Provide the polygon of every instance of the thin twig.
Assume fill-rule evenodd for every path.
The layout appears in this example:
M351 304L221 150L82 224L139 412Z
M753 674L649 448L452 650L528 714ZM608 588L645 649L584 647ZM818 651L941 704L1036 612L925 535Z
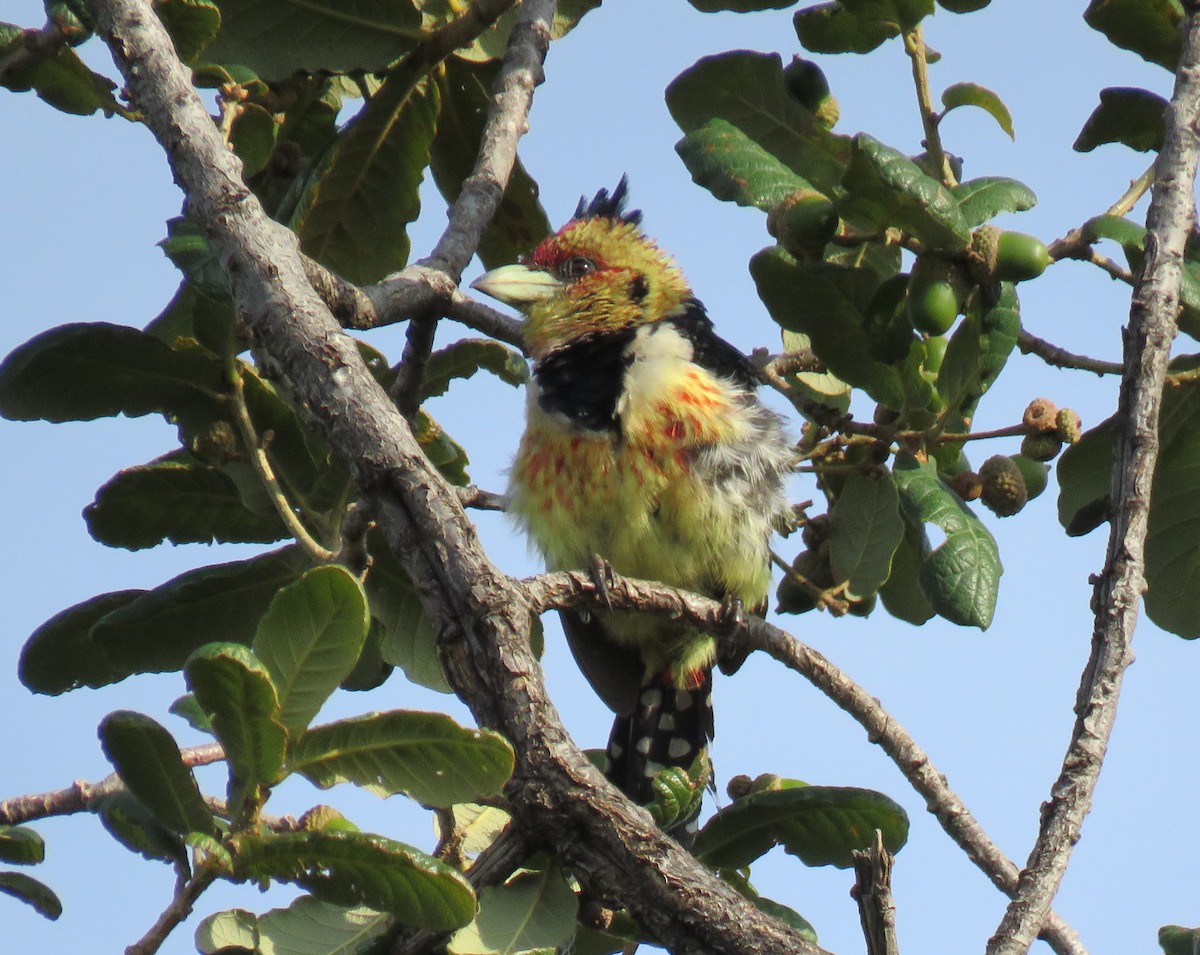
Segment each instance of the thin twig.
M96 800L102 797L124 789L124 785L115 772L93 784L78 779L69 787L53 791L11 798L0 802L0 825L14 825L30 822L38 819L68 815L89 811ZM181 750L184 765L192 767L212 764L224 759L224 751L218 743L210 743Z
M310 533L297 516L276 476L259 435L256 430L246 405L244 387L240 370L235 359L229 372L232 391L232 404L235 420L252 463L277 513L287 530L317 563L328 563L336 558L335 552L325 547Z
M820 653L763 619L747 615L742 627L732 632L731 639L746 641L742 646L760 650L805 678L863 727L870 741L879 745L917 792L948 835L1001 891L1011 895L1016 889L1018 869L991 840L925 752L875 698ZM613 607L657 613L689 622L716 634L726 618L720 602L656 583L614 575L607 583ZM601 605L595 583L588 574L556 572L522 580L532 612ZM1075 931L1055 913L1050 912L1041 935L1058 955L1087 955Z
M172 930L190 915L196 901L218 876L219 872L213 865L199 867L176 892L171 902L152 926L140 940L126 948L125 955L152 955L157 952Z
M1095 616L1091 653L1081 679L1075 709L1077 718L1060 774L1043 809L1038 836L1013 898L987 948L988 955L1024 955L1046 916L1065 871L1091 803L1115 719L1123 675L1132 658L1130 646L1144 584L1144 551L1154 470L1158 452L1158 420L1171 343L1175 337L1184 246L1195 222L1194 188L1200 140L1200 14L1192 4L1184 24L1185 35L1148 214L1145 254L1124 336L1125 368L1119 399L1110 498L1114 505L1105 568L1097 579L1093 605Z
M438 321L436 314L414 314L410 319L406 333L406 342L395 380L390 391L392 397L401 413L412 423L421 405L421 394L425 381L425 372L433 347Z
M1017 348L1023 353L1035 355L1051 366L1088 371L1101 375L1123 373L1125 367L1120 363L1107 361L1073 353L1059 347L1022 329L1018 334Z
M956 180L943 148L938 127L938 115L933 105L928 73L928 64L922 28L919 24L910 31L903 34L904 49L910 59L912 71L925 138L924 144L932 167L937 170L942 181L948 186L954 186Z

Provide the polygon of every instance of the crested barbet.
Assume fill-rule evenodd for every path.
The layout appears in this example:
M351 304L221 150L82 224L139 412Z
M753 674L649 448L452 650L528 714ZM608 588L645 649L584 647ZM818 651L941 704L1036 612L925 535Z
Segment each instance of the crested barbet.
M508 508L554 570L597 569L605 561L619 574L659 581L762 613L770 584L769 537L791 518L784 486L794 458L778 417L757 400L755 370L744 355L719 336L677 265L640 230L641 212L625 210L626 179L614 190L581 200L573 219L518 263L487 272L473 287L524 312L523 338L533 362L525 428L511 473ZM617 715L607 747L607 777L641 804L652 799L652 778L665 767L707 767L707 744L713 733L711 693L714 662L730 673L741 660L719 659L714 635L680 621L622 610L572 611L561 614L568 642L586 677Z

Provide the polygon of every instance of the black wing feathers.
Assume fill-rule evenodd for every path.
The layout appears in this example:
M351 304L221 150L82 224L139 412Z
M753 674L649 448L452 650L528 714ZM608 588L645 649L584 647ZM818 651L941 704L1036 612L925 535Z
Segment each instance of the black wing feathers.
M720 376L731 379L748 390L754 391L758 384L757 374L749 358L733 345L718 336L704 306L698 299L692 298L686 302L685 311L680 315L671 316L670 320L693 346L693 362Z
M552 353L536 364L534 374L539 390L539 403L544 411L562 413L577 424L594 431L619 431L616 410L624 383L625 372L631 362L625 352L634 335L633 328L619 332L588 337Z

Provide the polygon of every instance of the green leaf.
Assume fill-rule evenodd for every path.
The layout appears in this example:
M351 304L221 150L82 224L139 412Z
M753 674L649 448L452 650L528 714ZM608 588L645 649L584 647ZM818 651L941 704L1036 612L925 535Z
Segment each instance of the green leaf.
M918 462L906 453L897 457L892 473L909 521L915 524L934 523L946 534L942 545L922 557L919 574L921 588L936 613L955 623L987 629L993 619L1002 567L996 543L988 530L938 476L936 466L931 462Z
M723 11L748 12L784 9L792 5L793 0L689 0L692 6L700 12L710 13Z
M441 193L449 204L456 200L467 177L471 175L481 139L494 84L500 68L499 59L477 64L455 57L445 61L445 69L437 75L440 109L431 155L431 173ZM538 197L538 188L518 158L496 212L484 233L477 250L481 262L489 269L515 261L537 245L552 229Z
M916 26L925 17L934 14L934 0L840 0L841 4L852 14L861 18L886 23L895 24L903 30L909 30Z
M510 8L470 44L455 51L457 57L474 62L482 62L501 58L504 54L510 33L518 18L519 10ZM551 24L550 36L552 40L560 39L573 29L584 15L600 5L601 0L559 0ZM420 0L424 31L429 32L442 26L463 13L458 0Z
M1011 113L998 95L992 90L972 82L960 82L947 87L942 95L944 114L956 108L964 106L974 106L983 110L993 117L999 126L1011 139L1015 139Z
M949 409L956 410L961 418L972 418L980 400L996 380L1016 345L1021 328L1018 298L1013 284L1005 282L996 287L979 289L979 294L973 297L966 316L951 337L936 382L937 389Z
M217 414L222 400L222 369L220 363L195 351L174 351L155 337L135 329L103 323L65 324L36 336L10 353L0 365L0 414L11 420L44 420L54 422L89 420L122 414L132 418L155 412L173 416L188 411Z
M109 546L135 550L155 546L167 540L173 543L253 542L270 543L289 536L275 512L256 513L247 509L234 482L221 470L190 458L161 460L122 470L98 490L95 501L84 509L83 515L92 538Z
M384 661L402 669L410 681L440 692L452 692L437 652L437 635L432 622L426 617L420 600L407 574L390 551L381 533L373 532L368 546L373 559L365 583L372 615L382 626L380 649Z
M412 3L377 3L370 0L315 0L302 5L282 0L221 0L221 31L205 50L205 59L218 63L243 64L268 80L283 80L298 72L327 72L378 71L394 62L414 45L420 30L420 17Z
M145 327L144 331L171 347L188 340L194 341L218 358L226 359L242 348L241 344L236 342L237 320L231 300L217 301L203 294L191 282L183 280L175 295L162 312Z
M495 806L486 806L469 802L456 804L450 808L453 818L454 827L460 838L462 851L468 856L476 856L494 842L502 830L510 823L512 818L509 813Z
M734 127L821 192L836 190L848 157L846 138L831 133L813 114L798 103L787 90L779 55L737 51L703 58L675 78L667 88L666 101L672 116L684 133L692 133L717 118Z
M212 643L198 649L185 664L185 677L197 700L210 715L213 732L224 749L229 771L228 802L236 820L245 807L253 805L258 798L260 789L271 786L278 778L287 742L287 734L279 720L279 701L267 670L248 648L241 644Z
M475 897L471 887L457 871L418 850L385 837L358 832L321 830L317 831L263 834L245 834L239 838L235 862L235 876L260 881L271 879L298 884L328 903L347 906L361 904L393 914L401 923L440 932L450 931L470 922L475 910Z
M470 339L460 340L430 355L421 392L424 399L446 394L452 379L468 379L481 369L487 370L509 385L517 386L525 384L529 377L528 363L518 351L492 339Z
M878 359L872 336L866 331L864 313L879 284L869 269L845 267L831 262L797 262L777 246L758 252L750 261L750 270L758 291L772 318L786 330L807 334L814 352L832 373L844 382L864 389L872 398L888 407L903 410L927 407L933 390L915 368ZM908 333L908 355L919 351L917 339Z
M413 433L425 454L446 479L458 486L465 486L470 482L469 475L466 469L469 462L465 449L444 432L440 425L423 410L419 410L416 418L412 423Z
M1090 532L1108 520L1114 429L1112 418L1084 433L1079 441L1065 450L1057 464L1056 471L1059 487L1059 495L1057 504L1058 518L1068 536L1081 536Z
M22 28L0 21L0 61L7 61L1 85L15 92L33 91L42 100L63 112L87 116L99 110L108 115L125 112L111 93L117 87L111 80L90 70L69 45L63 45L49 50L35 51L25 47ZM9 55L19 50L25 53L18 62L10 60Z
M182 719L192 728L197 731L212 736L213 732L210 716L199 703L194 695L190 693L186 693L175 699L169 707L168 712Z
M205 955L220 955L230 949L239 950L243 949L255 953L262 951L258 917L253 913L239 909L234 909L213 913L201 921L195 932L195 942L197 950Z
M812 925L796 911L773 900L760 896L743 871L728 869L718 871L719 878L732 886L760 910L783 922L794 930L815 944L819 941Z
M782 780L784 788L754 793L737 800L718 812L698 833L693 853L708 866L719 868L742 868L778 844L810 866L831 865L844 869L852 865L851 851L871 846L876 828L882 831L888 851L897 852L908 839L908 819L902 807L880 792L852 787L808 786L793 780Z
M557 950L573 936L579 907L578 900L556 864L542 870L523 872L503 885L484 888L480 894L478 914L472 922L455 933L448 942L447 949L452 955L508 955L542 949Z
M62 905L56 894L45 884L23 873L17 872L0 872L0 891L28 904L46 918L52 920L57 920L62 912Z
M205 296L218 302L231 301L227 276L216 249L210 241L203 225L195 220L184 217L175 217L167 221L167 236L158 243L163 252L190 283Z
M91 629L91 636L122 675L180 670L192 652L215 638L250 645L261 618L279 588L291 582L312 565L308 556L298 547L290 546L246 560L206 567L184 573L103 616Z
M302 250L349 281L360 285L376 281L406 265L411 245L404 227L417 218L420 209L419 188L428 161L438 113L438 89L428 78L413 85L407 71L394 72L345 129L308 180L290 225L300 235Z
M44 861L45 849L43 839L36 831L24 826L16 826L0 825L0 861L23 865L36 864Z
M892 37L899 35L900 29L894 24L865 18L854 15L841 3L836 0L803 8L794 15L793 23L800 42L806 50L816 53L849 53L864 54L870 52Z
M175 832L163 825L145 804L128 790L119 790L100 797L92 802L89 808L98 815L103 826L122 846L148 860L166 862L186 874L189 865L187 852L183 839Z
M831 510L830 541L830 561L835 581L849 581L849 594L858 599L865 599L876 593L890 575L894 554L903 537L904 525L899 513L899 500L895 486L889 475L876 478L860 474L853 474L848 477Z
M294 741L302 735L327 698L352 670L362 650L369 625L366 596L359 582L343 566L327 565L308 570L300 579L279 591L260 623L252 645L255 654L265 666L278 693L280 721Z
M273 909L258 917L239 909L210 915L197 929L197 948L206 955L217 955L226 947L255 940L252 948L273 955L359 955L371 951L371 943L380 938L393 923L390 916L365 907L346 908L326 903L309 895L302 895L285 908Z
M185 63L192 64L207 45L217 34L221 24L221 12L212 0L160 0L155 6L155 12L170 35L179 58Z
M720 118L711 120L689 133L674 147L697 184L707 189L718 199L767 211L799 189L812 189L811 185L735 126Z
M201 795L192 771L185 765L177 745L169 732L150 717L132 711L120 710L109 714L101 721L98 732L103 750L124 784L154 815L167 828L181 835L193 832L211 835L216 832L213 818Z
M92 639L91 632L94 625L109 613L131 603L148 591L129 590L99 595L61 611L34 631L22 649L18 666L18 675L22 684L35 693L57 695L84 686L95 688L117 682L129 674L126 670L113 664L102 646Z
M1091 114L1073 145L1074 151L1087 152L1104 143L1121 143L1138 152L1157 151L1161 149L1165 133L1165 112L1169 104L1163 97L1143 89L1119 87L1102 89L1100 93L1100 104Z
M244 166L244 177L254 176L265 168L274 149L280 128L273 115L256 103L242 103L232 126L229 140Z
M969 227L973 228L983 224L1001 213L1026 211L1036 205L1036 195L1028 186L1016 180L1003 177L982 177L961 183L950 190L958 205L960 214Z
M349 781L385 797L402 791L423 804L443 808L499 793L513 771L513 752L506 740L491 731L465 729L443 714L399 710L361 716L314 727L290 748L288 770L300 773L322 789Z
M1200 950L1200 929L1195 928L1191 929L1181 926L1170 925L1159 928L1157 936L1158 942L1165 955L1193 955Z
M1149 62L1155 63L1174 73L1180 54L1182 43L1179 25L1183 19L1183 9L1179 0L1091 0L1084 14L1084 20L1094 29L1104 34L1114 45L1134 52Z
M842 183L850 195L842 203L842 216L881 228L898 227L920 239L931 250L961 251L971 243L971 233L954 197L941 183L927 175L909 158L865 133L855 136L850 164Z
M891 573L886 583L880 588L879 597L888 613L896 618L917 626L922 625L934 616L935 612L921 589L919 578L919 570L923 557L931 548L922 524L915 525L904 519L904 534L893 556Z

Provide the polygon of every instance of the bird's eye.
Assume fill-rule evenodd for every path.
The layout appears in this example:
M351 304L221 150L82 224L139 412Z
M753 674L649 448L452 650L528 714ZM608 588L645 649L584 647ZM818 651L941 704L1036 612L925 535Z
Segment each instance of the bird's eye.
M561 278L569 281L578 280L596 270L596 263L588 258L580 256L574 256L563 261L560 265L558 270Z

